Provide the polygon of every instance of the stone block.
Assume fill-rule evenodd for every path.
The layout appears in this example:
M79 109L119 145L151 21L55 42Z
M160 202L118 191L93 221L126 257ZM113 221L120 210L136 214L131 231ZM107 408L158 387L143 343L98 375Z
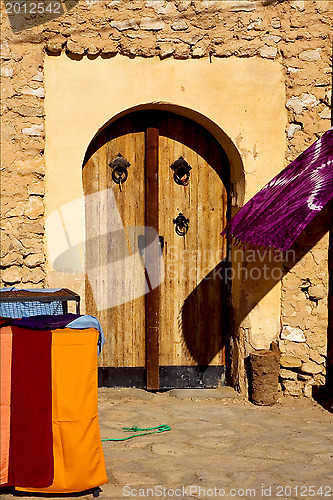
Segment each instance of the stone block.
M173 18L177 15L176 10L174 3L167 0L166 1L160 0L148 0L145 2L146 6L146 7L150 7L154 12L160 16L170 17L174 17ZM184 5L183 10L187 9L189 5ZM183 2L184 4L189 3L189 4L192 2ZM178 10L182 10L178 6Z
M39 155L33 155L30 159L20 160L15 160L12 165L12 168L15 173L23 174L24 175L28 174L35 173L39 175L45 175L45 166L43 156Z
M32 78L33 81L43 82L44 78L43 72L39 71L37 71L37 72Z
M314 300L316 301L321 299L327 296L327 291L322 288L323 287L317 286L310 286L308 289L308 295L310 300Z
M271 26L275 29L279 29L281 27L281 23L280 19L275 17L271 19Z
M14 249L14 246L10 237L5 234L4 234L2 235L1 236L1 240L0 253L1 257L3 257L9 252Z
M318 49L312 50L308 50L304 51L299 54L299 58L304 61L310 62L315 61L319 61L322 59L321 56L321 50L319 47Z
M174 52L174 47L170 44L160 44L160 54L159 54L162 59L171 56Z
M291 123L293 124L290 124L287 135L288 135L289 140L290 139L294 136L296 132L303 130L300 124Z
M304 333L300 328L296 327L288 326L284 326L281 333L281 339L284 339L290 341L296 342L300 342L301 343L306 341L306 339Z
M327 346L325 342L325 345L320 345L316 346L317 351L319 354L320 355L326 358L327 354Z
M203 57L207 52L207 46L199 44L193 48L192 55L194 57Z
M284 354L288 356L292 356L299 359L303 362L305 362L309 360L309 349L308 344L304 343L285 341L285 350Z
M6 217L18 217L23 215L26 207L26 202L17 202L16 206L8 211L8 212L4 209L3 208L2 212Z
M19 253L14 251L8 253L2 258L1 259L1 263L0 265L5 267L15 265L21 265L23 261L23 256Z
M42 117L45 115L44 108L41 106L35 106L21 105L16 108L16 111L22 116L29 117L31 116Z
M281 369L279 373L280 378L282 379L291 380L296 380L297 378L297 373L293 371L284 369Z
M66 46L68 51L71 53L78 55L83 55L85 51L85 49L81 44L76 42L72 40L68 40Z
M6 60L10 60L12 56L12 55L11 51L7 43L5 42L6 43L2 43L0 47L1 57L1 59Z
M28 238L21 238L20 241L21 242L23 246L22 253L24 256L34 253L42 253L43 249L42 241L41 237L32 237Z
M24 264L28 267L36 267L44 263L45 261L44 254L42 253L32 253L34 254L29 254L24 260Z
M248 12L252 11L256 9L256 5L250 0L241 0L243 1L236 2L232 4L231 5L230 10L234 12L239 12L243 11Z
M299 381L295 380L282 380L282 385L284 392L285 395L296 396L300 396L302 393L302 385Z
M46 47L47 50L52 53L60 53L62 49L66 42L67 38L62 36L56 36L47 42Z
M25 86L21 91L22 94L35 96L39 98L44 98L45 96L45 91L43 87L41 87L33 88L29 86Z
M161 20L158 20L154 18L147 17L143 17L140 24L140 28L144 30L157 31L162 30L165 26L165 22Z
M189 0L185 0L178 2L178 6L177 4L178 10L182 12L186 10L190 7L191 3L191 1Z
M26 209L24 213L29 219L35 219L44 214L44 204L41 198L37 196L30 196L28 204Z
M12 77L14 73L13 68L11 65L7 64L2 64L1 67L1 77Z
M1 279L7 284L13 284L21 282L22 270L22 268L18 266L14 265L5 269L1 272Z
M29 283L27 282L34 283L38 283L42 282L45 278L45 274L43 270L40 268L34 268L32 269L28 267L24 266L22 268L22 282L25 283Z
M179 31L186 30L188 29L188 25L184 19L179 19L172 23L171 28L175 31Z
M312 380L306 381L303 387L303 393L305 397L311 398L312 396L314 381Z
M43 196L45 193L45 189L44 182L41 180L37 180L37 179L32 182L28 184L28 193L30 197L30 195L34 195Z
M31 127L23 128L22 131L23 134L26 134L30 136L43 136L44 134L44 126L43 124L37 125L39 124L32 124Z
M44 233L44 228L43 219L39 218L39 220L32 220L34 221L25 220L17 226L18 231L18 235L20 238L25 236L30 237L30 239L35 237L35 235L43 235Z
M268 34L261 37L262 41L268 45L272 45L279 42L281 40L281 36L277 35Z
M139 29L139 26L135 20L136 19L126 19L128 20L118 21L112 21L110 22L110 26L115 28L120 31L132 30L134 29L135 30Z
M110 56L117 54L117 53L119 49L119 42L111 39L105 39L107 40L103 40L102 46L102 50L101 48L103 54L112 55Z
M294 96L289 98L286 103L286 107L297 114L301 114L302 113L304 109L308 109L311 108L317 104L318 104L318 102L314 94L304 93L299 97Z
M310 360L313 361L318 364L322 364L325 362L326 358L320 355L317 349L310 349L309 354Z
M91 44L87 46L87 54L90 55L95 55L99 54L99 53L101 49L95 45L93 44Z
M320 373L322 370L322 366L312 361L308 361L304 363L302 363L300 370L305 373L308 373L314 375Z
M190 46L185 44L177 44L175 48L174 54L174 58L177 59L188 59L190 52Z
M282 355L280 361L281 366L285 368L299 368L302 364L301 360L295 357L286 355Z
M269 46L265 45L265 46L259 49L259 55L264 58L273 59L277 56L277 51L278 51L276 47Z

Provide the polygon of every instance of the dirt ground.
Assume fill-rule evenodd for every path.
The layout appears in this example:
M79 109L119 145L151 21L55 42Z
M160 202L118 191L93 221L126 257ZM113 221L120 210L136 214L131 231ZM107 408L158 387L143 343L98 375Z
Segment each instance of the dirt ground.
M99 413L102 439L125 437L122 427L135 426L145 428L166 424L172 428L168 432L137 437L124 442L103 442L109 483L100 487L100 500L114 500L128 498L197 498L203 499L227 497L232 498L286 498L290 499L329 498L333 497L333 443L332 406L326 409L310 398L284 398L272 407L255 406L241 397L229 387L213 390L177 390L152 394L138 389L99 389ZM5 500L13 499L13 493L5 493L0 496ZM93 499L92 494L83 493L81 499ZM21 500L33 497L20 496Z

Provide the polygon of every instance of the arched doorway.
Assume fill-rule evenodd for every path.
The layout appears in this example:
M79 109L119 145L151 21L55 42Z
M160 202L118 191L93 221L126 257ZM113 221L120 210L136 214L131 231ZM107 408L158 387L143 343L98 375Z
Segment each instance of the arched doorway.
M129 113L107 126L89 145L83 165L83 185L86 202L86 310L99 318L107 337L107 342L101 359L100 384L110 386L135 386L153 389L179 387L213 387L223 380L225 371L225 347L228 334L228 283L226 276L228 265L226 242L220 235L228 216L228 201L230 170L227 157L222 147L212 135L196 122L166 111L144 110Z

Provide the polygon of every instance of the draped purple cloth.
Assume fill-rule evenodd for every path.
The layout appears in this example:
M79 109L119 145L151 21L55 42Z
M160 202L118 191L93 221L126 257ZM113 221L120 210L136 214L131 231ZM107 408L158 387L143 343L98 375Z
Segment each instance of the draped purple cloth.
M231 219L221 234L233 238L237 242L259 246L271 246L284 251L290 248L298 236L333 196L333 126L319 139L300 155L274 178L240 209L238 213Z

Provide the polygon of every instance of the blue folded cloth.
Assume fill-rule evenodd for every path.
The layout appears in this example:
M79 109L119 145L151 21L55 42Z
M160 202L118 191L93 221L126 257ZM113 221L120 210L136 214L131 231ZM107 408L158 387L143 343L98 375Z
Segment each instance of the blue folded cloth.
M99 331L98 350L98 354L99 356L106 341L100 322L95 317L88 315L78 317L71 322L67 324L67 327L72 328L80 329L87 328L94 328Z

